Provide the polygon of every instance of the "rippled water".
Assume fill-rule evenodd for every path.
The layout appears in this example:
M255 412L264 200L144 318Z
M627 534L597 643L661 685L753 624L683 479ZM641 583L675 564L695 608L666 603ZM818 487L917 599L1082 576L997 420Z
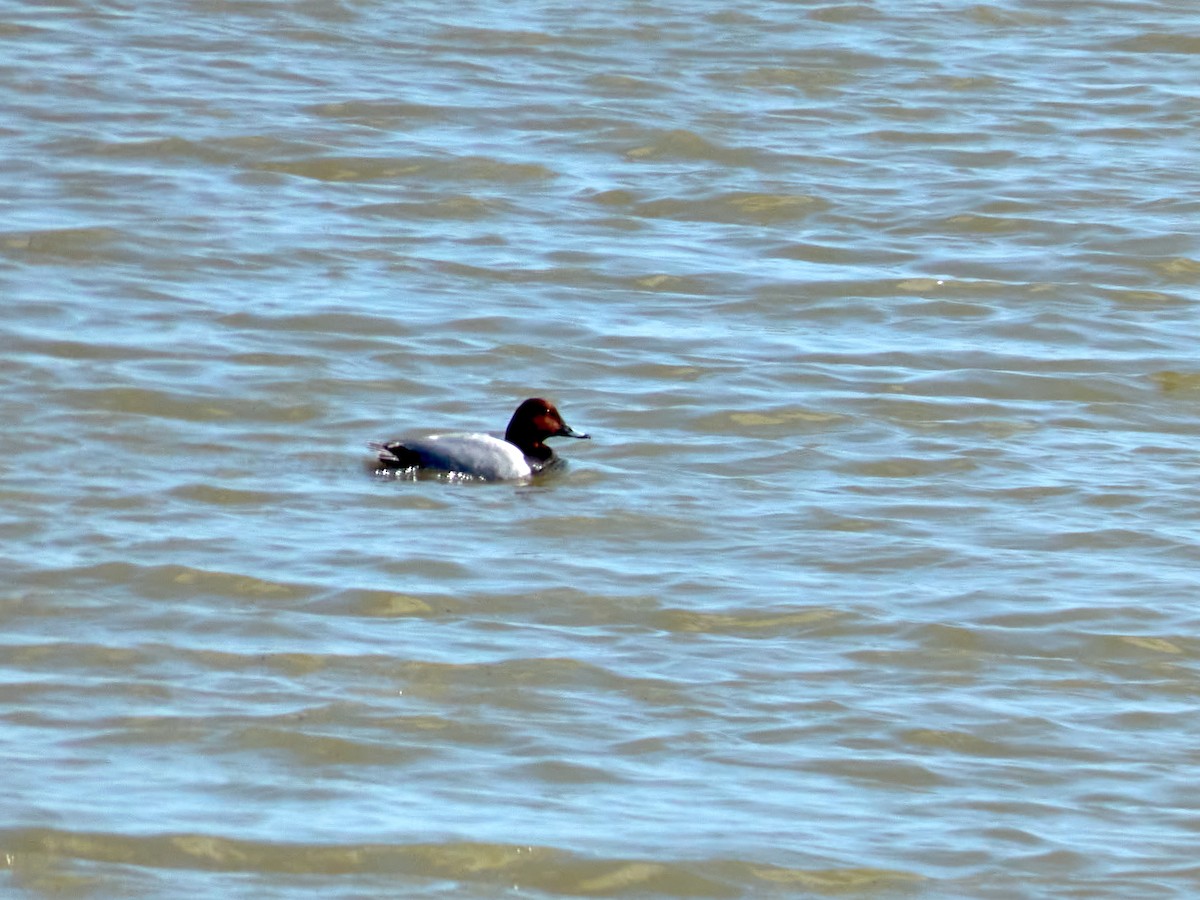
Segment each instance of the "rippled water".
M1200 21L1190 0L1116 2L652 4L284 2L66 3L0 5L3 221L0 225L0 497L0 765L0 894L24 897L747 896L1193 897L1198 890L1198 432ZM373 477L364 443L418 427L500 429L520 398L546 394L592 442L567 442L568 470L526 486L409 482Z

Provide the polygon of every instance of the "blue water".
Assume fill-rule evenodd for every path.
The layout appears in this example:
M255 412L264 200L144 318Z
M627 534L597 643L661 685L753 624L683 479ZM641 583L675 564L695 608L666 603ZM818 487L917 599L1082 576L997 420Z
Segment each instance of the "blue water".
M720 896L1190 897L1194 895L1197 506L1197 100L1196 13L1183 3L629 5L581 10L562 4L197 3L127 7L81 2L0 8L4 224L0 228L0 556L10 574L0 594L0 893L21 897ZM376 477L364 444L415 429L501 429L521 398L548 395L592 442L560 442L567 469L525 485L452 484Z

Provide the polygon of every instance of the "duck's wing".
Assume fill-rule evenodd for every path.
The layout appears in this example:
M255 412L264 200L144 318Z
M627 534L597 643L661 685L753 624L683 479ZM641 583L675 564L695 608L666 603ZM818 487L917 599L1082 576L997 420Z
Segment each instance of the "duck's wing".
M520 450L508 442L486 434L443 434L399 439L395 441L370 445L378 454L379 461L387 468L409 469L418 468L458 474L489 480L501 480L528 477L531 473L531 468Z

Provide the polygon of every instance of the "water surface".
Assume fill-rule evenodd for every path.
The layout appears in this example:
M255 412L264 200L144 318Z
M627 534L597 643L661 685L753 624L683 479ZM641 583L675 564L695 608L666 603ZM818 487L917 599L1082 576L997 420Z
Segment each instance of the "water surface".
M1200 29L1189 2L627 4L585 9L562 3L191 2L128 5L82 1L0 7L4 220L0 230L0 554L9 576L0 592L0 886L13 897L744 896L1194 897L1197 888L1197 462L1200 393L1197 220ZM592 442L566 442L567 471L526 485L447 484L373 477L364 443L418 427L500 430L518 401L546 394Z

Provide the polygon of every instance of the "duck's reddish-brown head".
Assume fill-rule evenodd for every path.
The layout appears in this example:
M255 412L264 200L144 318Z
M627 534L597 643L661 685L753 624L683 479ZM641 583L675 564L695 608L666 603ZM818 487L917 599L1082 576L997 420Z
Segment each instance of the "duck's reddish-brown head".
M505 439L519 448L527 455L536 458L548 458L551 454L549 448L544 446L543 442L546 438L561 436L583 439L588 439L590 435L576 431L566 424L561 415L553 404L543 398L530 398L521 403L513 415L506 431Z

